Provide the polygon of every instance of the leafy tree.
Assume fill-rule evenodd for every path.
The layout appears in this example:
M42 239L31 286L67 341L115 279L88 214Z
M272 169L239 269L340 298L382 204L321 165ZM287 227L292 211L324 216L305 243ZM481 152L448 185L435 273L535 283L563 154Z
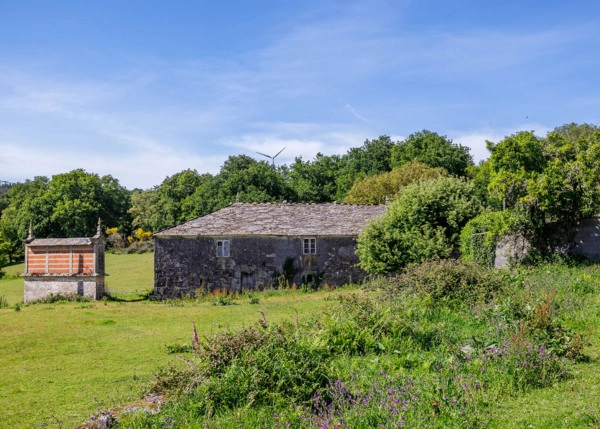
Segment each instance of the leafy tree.
M441 136L434 132L423 130L412 134L405 140L396 144L392 149L391 162L394 167L400 166L415 159L431 167L443 167L449 174L457 176L466 176L466 168L474 164L468 147L455 144L445 136Z
M337 191L337 185L336 180L342 165L341 157L336 155L332 156L328 156L318 153L313 161L303 161L301 157L296 158L294 162L290 167L287 176L291 188L295 196L294 200L297 202L313 202L318 203L331 202L335 200Z
M550 133L546 138L544 150L546 161L545 167L541 174L534 178L530 178L527 184L527 195L524 201L531 205L535 205L545 214L547 221L562 222L566 227L569 234L577 220L597 215L600 209L600 130L590 134L582 134L575 142L559 132Z
M497 199L493 200L490 198L488 189L490 181L491 168L491 164L489 160L481 161L478 166L473 165L466 168L466 177L474 182L479 196L484 205L494 210L502 210L502 204Z
M48 188L41 199L52 208L50 219L52 223L48 237L57 237L89 236L95 233L97 219L101 218L106 225L116 226L123 230L129 230L131 223L131 219L128 213L130 206L130 192L120 185L118 180L109 175L101 177L94 173L88 173L81 169L77 169L67 173L55 175L49 183Z
M536 238L544 241L543 227L549 222L561 222L566 226L568 234L577 220L597 214L600 208L600 132L597 127L586 124L568 124L547 135L545 139L537 137L531 132L521 132L507 137L497 144L487 143L491 152L489 189L491 198L502 202L504 207L523 211L527 214L534 229Z
M11 262L23 255L23 245L22 240L27 237L30 221L34 226L35 232L48 236L51 231L51 224L50 220L52 208L44 198L49 181L46 177L36 177L32 180L27 180L23 183L19 183L12 186L8 193L10 204L2 213L0 220L0 253L6 254Z
M162 223L161 215L159 209L159 197L156 188L145 190L136 189L131 194L131 208L127 211L132 217L132 229L142 228L146 230L157 232Z
M504 207L515 207L527 194L527 182L536 180L546 166L547 161L544 152L545 141L530 132L521 132L507 137L496 145L488 141L487 146L491 153L489 161L490 165L490 181L489 185L490 197L502 203Z
M435 179L447 175L447 172L442 168L433 168L415 160L390 171L372 176L357 179L344 200L345 203L354 204L382 204L386 202L386 199L393 200L405 186L417 181L427 179Z
M371 140L366 140L361 147L351 148L341 159L341 168L338 173L336 181L337 186L336 199L341 202L354 183L356 179L389 171L392 169L392 150L396 146L389 136L381 136L377 139Z
M407 264L420 262L427 259L447 257L458 244L460 231L468 221L479 213L482 208L473 183L453 177L442 177L434 180L422 181L407 186L395 201L390 204L385 214L367 226L358 239L357 253L360 259L360 266L369 273L380 273L397 272L403 269Z
M0 220L0 259L5 257L12 263L23 254L23 245L22 241L27 235L19 235L19 226L17 218L17 212L15 207L10 207L4 211Z
M281 201L288 199L292 199L293 195L291 188L289 187L280 173L274 169L267 162L252 160L254 162L249 162L244 158L249 158L242 155L238 157L229 157L217 177L220 183L219 190L219 203L223 206L237 200L244 202L258 202ZM234 164L237 168L233 169Z
M563 136L567 140L575 143L581 139L586 140L592 139L596 132L600 131L600 126L595 125L591 124L585 124L570 123L555 128L552 132Z
M158 210L158 216L153 218L151 214L145 216L151 216L152 221L150 230L155 231L184 222L194 217L190 202L192 200L197 188L202 182L202 178L196 170L187 169L166 178L156 190L156 194ZM148 198L154 198L147 195Z

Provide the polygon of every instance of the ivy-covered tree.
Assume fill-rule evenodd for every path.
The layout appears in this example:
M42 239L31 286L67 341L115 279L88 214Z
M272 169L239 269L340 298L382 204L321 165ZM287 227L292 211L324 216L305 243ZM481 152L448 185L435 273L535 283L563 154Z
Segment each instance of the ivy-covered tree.
M558 128L543 138L537 137L531 132L521 132L507 137L497 144L487 143L492 155L489 160L490 172L489 190L491 198L502 204L503 208L525 211L538 238L542 238L543 229L548 222L561 222L569 231L575 222L583 218L595 215L600 211L600 132L596 126L569 124Z

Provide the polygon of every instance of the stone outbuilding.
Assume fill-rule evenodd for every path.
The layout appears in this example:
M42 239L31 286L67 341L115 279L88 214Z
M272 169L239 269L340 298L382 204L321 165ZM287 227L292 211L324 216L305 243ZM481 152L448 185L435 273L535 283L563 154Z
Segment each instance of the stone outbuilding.
M154 297L161 299L169 297L194 296L198 293L219 289L237 292L264 288L283 283L316 285L320 283L335 285L360 281L367 274L357 266L356 239L368 222L385 212L385 205L311 204L293 204L285 203L235 203L217 211L155 234Z
M96 235L89 238L51 238L41 239L35 238L31 227L25 243L24 298L24 302L36 301L51 294L60 294L64 295L77 294L93 299L100 299L104 293L105 283L105 241L99 219Z

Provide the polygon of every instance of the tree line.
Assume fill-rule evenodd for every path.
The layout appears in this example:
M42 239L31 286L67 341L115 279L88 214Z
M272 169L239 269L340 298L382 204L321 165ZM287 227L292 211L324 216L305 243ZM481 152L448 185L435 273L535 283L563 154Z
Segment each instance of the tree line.
M403 217L403 226L393 222L377 233L366 231L377 244L371 251L381 255L401 252L400 263L364 265L367 270L382 272L425 256L445 254L457 246L461 230L467 222L481 213L515 209L537 226L551 221L572 220L597 213L599 197L600 129L594 125L567 124L557 128L542 139L527 130L510 136L497 143L487 142L491 158L475 166L468 147L455 143L445 136L426 130L414 133L404 140L395 142L387 135L367 141L341 155L318 155L310 161L298 157L289 165L274 166L245 155L230 156L215 175L188 169L166 178L161 184L150 189L127 190L112 175L100 176L80 169L48 178L38 177L15 184L0 198L0 256L12 260L20 258L30 222L38 237L68 237L93 235L98 217L102 218L104 224L126 235L137 229L155 232L211 212L234 202L275 202L320 203L336 201L357 204L391 203L386 217ZM402 248L397 241L421 243L422 250ZM366 239L358 248L366 261ZM383 258L398 260L398 255Z

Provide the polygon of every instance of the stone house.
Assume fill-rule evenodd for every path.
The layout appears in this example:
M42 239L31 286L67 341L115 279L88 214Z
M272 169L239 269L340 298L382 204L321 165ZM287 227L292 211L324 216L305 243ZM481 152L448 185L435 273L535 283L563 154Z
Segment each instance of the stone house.
M25 241L24 302L28 302L38 300L50 294L76 294L88 297L92 299L100 299L104 293L105 279L105 240L102 233L100 220L99 219L96 236L88 238L53 238L39 239L34 237L31 225L29 235Z
M333 285L359 281L367 274L357 266L356 239L368 222L384 213L385 205L309 204L293 204L285 203L235 203L217 211L155 234L154 298L179 297L218 289L239 292L245 290L260 289L283 281L292 284L313 284L322 282Z

